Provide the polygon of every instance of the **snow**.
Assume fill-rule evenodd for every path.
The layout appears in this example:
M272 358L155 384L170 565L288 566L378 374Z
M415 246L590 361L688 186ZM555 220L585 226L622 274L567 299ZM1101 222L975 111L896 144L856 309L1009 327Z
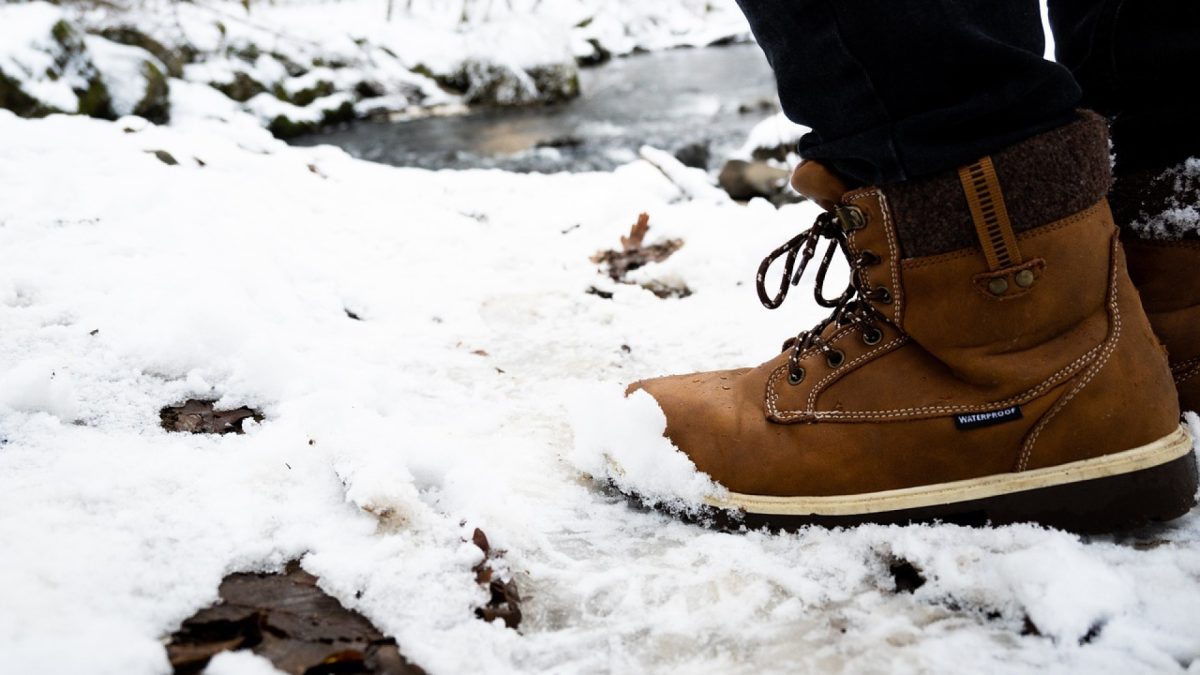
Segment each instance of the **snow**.
M755 125L741 148L735 152L732 156L743 159L750 159L756 149L772 149L782 146L790 146L789 159L794 155L798 159L798 154L795 147L802 136L810 131L808 127L793 122L786 117L784 113L779 112Z
M203 671L204 675L279 675L282 671L277 670L267 659L247 651L223 652L214 657Z
M727 491L697 470L693 462L664 437L666 418L654 398L644 391L636 391L626 399L623 387L611 385L595 385L590 387L581 386L570 405L574 442L567 459L582 472L596 479L609 482L626 494L633 494L647 506L661 505L670 511L700 515L705 497L723 497Z
M158 59L143 49L115 43L100 37L90 35L85 37L86 48L102 77L112 99L113 109L117 115L129 115L146 95L147 79L144 69L147 63L153 64L161 73L167 73L167 68Z
M632 506L604 485L604 451L623 467L654 467L659 491L713 490L661 436L662 416L646 397L621 398L623 385L646 376L757 364L820 315L814 308L766 312L754 298L753 275L761 256L811 221L817 207L686 197L659 169L641 160L604 174L517 175L494 171L435 172L370 165L329 147L289 148L194 85L176 80L171 94L179 115L171 127L60 116L25 121L0 110L0 542L0 645L12 673L168 673L162 638L198 609L216 601L219 581L230 572L277 570L296 557L329 593L397 639L403 654L430 672L1029 672L1181 672L1200 659L1200 514L1141 532L1087 539L1031 526L979 529L937 526L812 529L793 534L719 533ZM693 295L663 301L637 285L612 283L589 258L615 246L643 210L651 215L647 243L680 237L686 244L667 261L640 269L638 281L686 282ZM484 529L522 587L525 618L520 633L476 619L472 610L487 599L470 570L482 554L468 539L475 526ZM194 396L262 409L266 419L240 436L182 436L159 428L158 409ZM889 564L909 560L927 581L912 593L896 593ZM214 660L210 674L271 672L265 664L245 654ZM154 156L159 149L179 160L171 167Z
M1155 182L1160 182L1170 187L1170 194L1167 201L1160 210L1148 213L1142 212L1136 220L1130 223L1130 227L1139 232L1142 236L1153 239L1175 240L1186 237L1200 235L1200 204L1195 199L1200 196L1200 157L1193 157L1186 160L1164 171L1162 175L1155 178Z
M76 111L77 98L71 88L86 87L86 82L76 63L70 62L62 73L55 58L63 52L61 46L54 42L51 35L52 28L61 17L61 12L45 2L2 6L3 18L0 22L0 74L18 83L25 92L59 110ZM52 72L56 73L53 78L48 75Z

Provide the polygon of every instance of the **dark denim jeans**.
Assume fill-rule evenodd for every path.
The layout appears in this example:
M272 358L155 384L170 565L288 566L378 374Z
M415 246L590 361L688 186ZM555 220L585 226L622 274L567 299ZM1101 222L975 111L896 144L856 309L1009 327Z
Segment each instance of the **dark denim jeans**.
M1044 40L1037 0L738 0L776 75L782 107L788 118L813 128L799 143L802 157L821 160L848 178L863 184L890 183L950 169L1071 120L1077 106L1090 107L1111 117L1119 169L1163 166L1200 153L1200 110L1194 90L1200 68L1200 0L1049 0L1058 63L1043 60Z

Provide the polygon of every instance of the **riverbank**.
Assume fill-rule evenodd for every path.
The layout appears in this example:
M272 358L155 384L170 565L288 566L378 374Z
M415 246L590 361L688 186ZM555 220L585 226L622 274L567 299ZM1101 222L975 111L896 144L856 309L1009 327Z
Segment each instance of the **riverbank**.
M408 117L459 111L469 106L498 107L539 105L564 101L579 95L579 67L629 53L748 39L748 29L734 2L641 3L629 0L601 3L579 0L499 3L375 0L257 2L148 0L134 3L73 2L58 4L39 2L0 5L0 106L27 117L63 111L110 119L133 113L162 124L176 118L175 95L209 100L214 115L244 114L280 138L294 137L356 119Z

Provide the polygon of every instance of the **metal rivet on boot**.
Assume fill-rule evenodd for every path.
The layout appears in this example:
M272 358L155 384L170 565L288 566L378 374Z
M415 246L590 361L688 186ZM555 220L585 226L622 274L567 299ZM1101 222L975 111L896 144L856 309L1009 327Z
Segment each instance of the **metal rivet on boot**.
M789 372L788 382L792 385L797 385L802 382L805 376L805 372L804 368L797 368L797 370Z
M998 277L991 280L988 284L988 291L994 295L1002 295L1008 290L1009 286L1008 281L1004 278Z
M882 331L875 327L871 327L863 332L862 337L864 343L868 345L874 345L881 341L883 335Z
M1035 280L1034 271L1027 269L1019 271L1016 275L1014 279L1017 285L1021 288L1028 288L1032 286Z
M834 368L841 366L845 359L844 352L835 349L827 354L826 360L829 367Z

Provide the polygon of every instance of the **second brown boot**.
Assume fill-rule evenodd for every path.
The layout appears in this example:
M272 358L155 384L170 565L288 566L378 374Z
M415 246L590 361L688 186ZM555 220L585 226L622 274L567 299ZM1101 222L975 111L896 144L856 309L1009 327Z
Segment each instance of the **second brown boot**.
M1200 159L1192 159L1168 170L1118 175L1113 192L1113 208L1117 223L1122 229L1131 277L1140 294L1154 331L1166 347L1183 410L1200 411Z
M1032 521L1084 531L1097 531L1180 516L1193 506L1197 478L1190 434L1182 427L1172 375L1130 279L1105 194L1109 180L1104 124L1091 116L947 174L908 183L850 190L817 163L802 164L793 180L799 190L828 209L815 224L770 254L758 273L760 297L768 307L778 306L808 261L819 256L818 301L832 311L828 319L786 343L782 353L757 367L658 378L631 385L631 396L651 395L666 418L666 438L714 485L702 502L718 516L771 527L941 520L971 523ZM851 263L851 283L844 293L826 298L819 289L831 260L839 251ZM767 289L771 263L784 267L777 293ZM623 485L632 485L623 466L613 466Z

